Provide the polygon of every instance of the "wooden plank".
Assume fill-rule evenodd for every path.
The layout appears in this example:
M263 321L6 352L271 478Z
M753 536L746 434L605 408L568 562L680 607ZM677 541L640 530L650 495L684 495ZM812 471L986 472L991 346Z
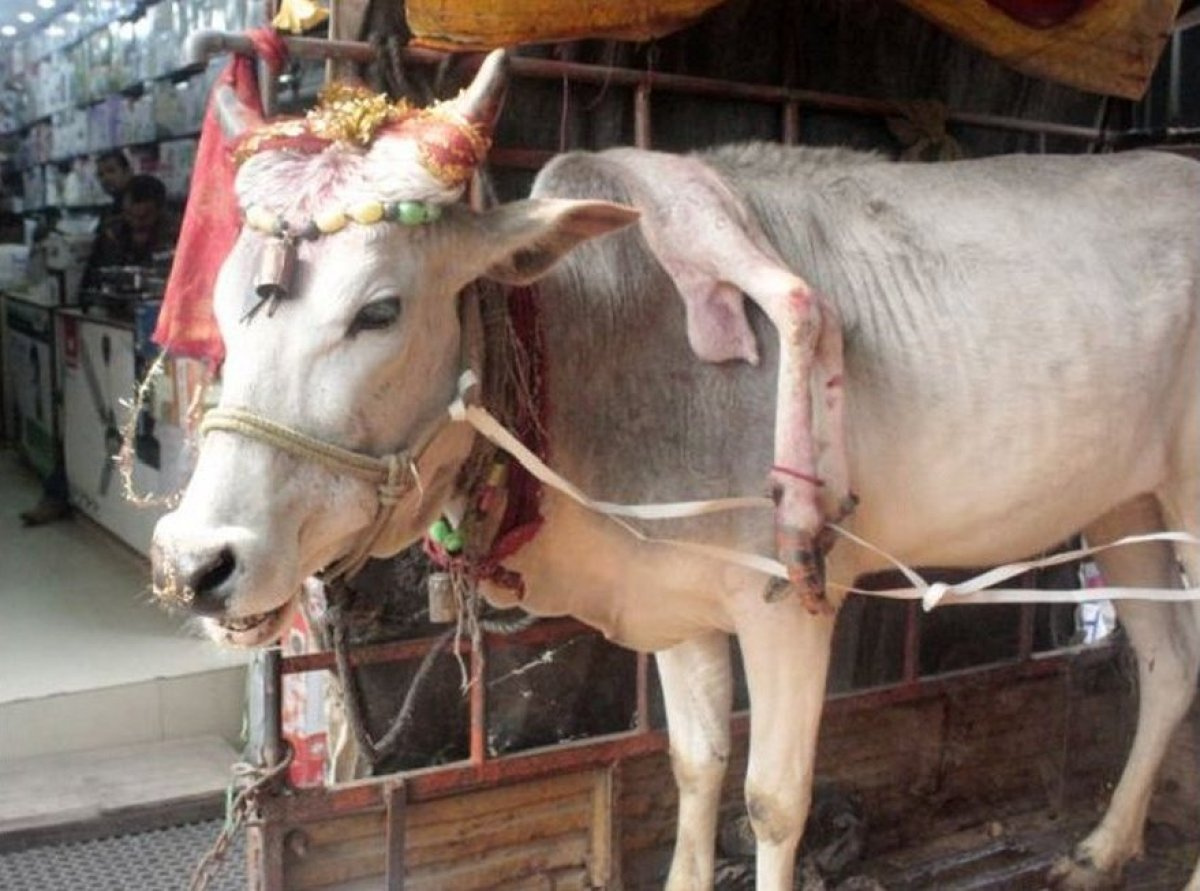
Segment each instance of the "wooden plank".
M598 843L608 847L607 826L596 830L598 807L607 810L608 771L588 771L422 803L407 803L404 858L405 888L436 887L490 887L508 879L523 881L538 874L519 867L520 861L535 865L538 870L566 869L565 877L596 862L597 871L608 870L607 857L597 862L591 853ZM292 830L293 844L287 847L287 888L316 888L386 875L387 850L384 814L377 812L309 822ZM567 851L585 851L579 858L562 860L564 855L546 853L555 847Z
M591 884L587 870L580 868L570 868L557 870L537 876L522 877L510 882L505 882L496 886L490 891L539 891L543 889L547 891L593 891L597 888L613 888L614 886L596 886Z
M610 888L618 872L613 854L614 788L614 769L608 769L594 774L591 808L591 850L588 862L590 885L596 888Z
M386 866L385 840L382 830L377 836L354 838L341 844L332 844L308 850L303 857L291 856L290 850L285 869L286 879L283 887L290 891L303 891L310 888L318 888L372 876L381 877L377 887L382 887Z
M550 807L520 811L498 811L478 816L462 826L458 831L440 832L432 839L424 832L410 828L410 840L406 855L409 868L458 860L464 857L482 856L499 847L521 848L531 843L569 833L580 834L587 837L591 822L589 801L571 801L568 806Z
M306 823L299 827L304 833L306 845L311 848L318 848L326 845L363 838L381 837L385 830L386 816L384 812L374 812L366 814L345 816Z
M406 810L405 787L402 779L393 779L385 783L385 797L387 805L385 835L386 869L386 891L404 891L406 866L405 854L406 836Z
M546 840L538 844L489 851L486 855L461 861L456 864L439 864L431 868L410 870L408 884L410 891L480 891L526 878L535 878L557 870L584 866L587 857L589 841L586 834L571 835Z
M540 780L502 786L495 788L422 803L413 807L409 823L410 829L431 823L443 823L469 818L476 813L506 808L522 808L546 800L590 794L593 779L590 771L583 771L549 776Z

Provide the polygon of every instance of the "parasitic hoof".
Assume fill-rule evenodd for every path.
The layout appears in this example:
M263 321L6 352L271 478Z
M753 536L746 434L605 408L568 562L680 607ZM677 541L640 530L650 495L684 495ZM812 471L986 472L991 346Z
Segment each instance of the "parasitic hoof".
M1058 891L1101 891L1120 887L1120 870L1102 870L1093 861L1089 855L1076 851L1072 855L1060 857L1053 865L1047 875L1047 886Z

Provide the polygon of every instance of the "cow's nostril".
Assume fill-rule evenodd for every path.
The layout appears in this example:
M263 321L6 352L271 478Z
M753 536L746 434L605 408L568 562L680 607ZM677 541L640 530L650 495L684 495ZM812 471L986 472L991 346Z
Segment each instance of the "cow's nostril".
M191 607L194 611L204 614L217 614L222 612L226 605L227 595L219 592L220 588L232 575L236 567L236 558L231 547L226 546L213 554L207 562L197 565L190 575L187 585L191 592Z

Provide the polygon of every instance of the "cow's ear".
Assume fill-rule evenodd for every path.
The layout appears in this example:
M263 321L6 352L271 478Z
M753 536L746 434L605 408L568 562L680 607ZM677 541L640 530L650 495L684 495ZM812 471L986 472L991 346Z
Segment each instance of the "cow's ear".
M504 205L481 216L487 244L488 267L485 276L506 284L525 285L538 279L575 246L584 241L628 226L638 219L639 211L627 206L601 201L550 199L529 199Z

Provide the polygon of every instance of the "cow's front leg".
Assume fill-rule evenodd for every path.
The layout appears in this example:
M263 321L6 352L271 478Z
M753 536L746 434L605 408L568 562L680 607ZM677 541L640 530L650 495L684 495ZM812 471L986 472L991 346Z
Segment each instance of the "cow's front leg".
M759 597L742 599L735 623L747 677L751 708L750 746L745 791L747 809L757 842L756 883L757 891L791 891L796 847L802 835L810 804L819 721L823 707L835 612L810 613L796 597L768 604Z
M681 644L656 655L668 721L671 761L679 795L679 809L676 840L667 886L668 891L695 891L712 887L714 872L714 849L720 791L730 752L729 720L732 698L729 638L719 631Z

